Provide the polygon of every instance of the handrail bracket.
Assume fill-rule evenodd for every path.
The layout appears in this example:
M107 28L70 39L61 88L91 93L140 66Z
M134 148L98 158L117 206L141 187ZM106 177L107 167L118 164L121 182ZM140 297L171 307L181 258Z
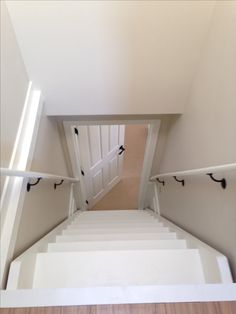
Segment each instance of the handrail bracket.
M28 182L27 185L27 191L28 193L31 189L31 186L34 186L38 184L42 178L40 177L38 178L37 179L35 183L32 183Z
M221 187L224 189L226 189L227 183L225 178L224 178L220 180L216 179L213 177L213 173L207 173L208 177L209 175L210 177L214 182L221 183Z
M178 182L182 183L182 186L186 185L185 184L185 180L184 179L182 180L179 179L175 176L172 177Z
M63 185L61 184L65 181L63 179L58 183L54 183L54 188L56 191L57 186Z
M158 178L155 179L164 186L165 185L165 181L164 180L162 181Z

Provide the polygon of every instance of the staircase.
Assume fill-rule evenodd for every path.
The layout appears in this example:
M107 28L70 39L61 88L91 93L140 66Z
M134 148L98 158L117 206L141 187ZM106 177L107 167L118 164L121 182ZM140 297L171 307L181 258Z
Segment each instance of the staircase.
M152 211L146 210L87 211L79 211L14 261L11 264L7 289L29 289L80 288L128 286L173 285L213 283L228 283L232 280L226 257L200 241Z

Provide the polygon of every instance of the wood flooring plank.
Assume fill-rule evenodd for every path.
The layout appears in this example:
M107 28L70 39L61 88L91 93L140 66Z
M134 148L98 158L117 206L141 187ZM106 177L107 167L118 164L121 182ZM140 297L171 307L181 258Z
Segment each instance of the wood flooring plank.
M165 309L167 314L176 314L175 309L175 304L173 303L166 303L165 305Z
M203 310L203 304L199 302L193 303L189 302L191 303L176 303L174 304L175 312L178 314L178 313L199 314L204 314Z
M27 308L6 308L4 309L0 309L0 314L29 314L29 310L31 309Z
M4 309L0 309L0 314L11 314L14 312L10 312L10 309L5 309L7 308Z
M125 305L120 304L118 305L113 305L113 314L130 314L130 306L129 304L125 304Z
M156 310L156 308L155 304L134 304L130 306L131 312L130 310L130 314L144 314L142 313L149 314L155 314Z
M91 314L91 306L72 306L68 307L62 307L61 310L61 314Z
M113 314L113 305L97 305L96 308L96 314Z
M27 308L16 308L0 309L0 314L236 314L236 300L231 302L207 302L185 303L173 303L151 304L136 304L114 305L104 305L82 306L60 307L49 307Z
M166 314L165 304L163 303L159 303L161 304L155 304L155 310L156 312L154 313L161 314Z
M219 306L220 306L221 313L231 314L235 314L236 312L236 301L231 301L233 302L219 302Z
M218 303L216 302L213 302L209 303L204 303L204 309L207 314L221 314L220 307Z
M61 314L61 307L40 307L38 308L30 308L29 314ZM15 312L14 314L16 314Z

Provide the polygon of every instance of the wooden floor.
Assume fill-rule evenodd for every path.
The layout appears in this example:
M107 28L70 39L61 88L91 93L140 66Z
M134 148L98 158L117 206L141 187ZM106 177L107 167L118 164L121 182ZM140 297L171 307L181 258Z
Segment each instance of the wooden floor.
M91 209L94 210L116 210L137 209L138 207L138 198L140 178L122 178L120 182L102 199Z
M150 304L116 305L106 305L90 306L68 307L26 308L12 309L0 309L0 314L236 314L236 302L211 302L209 303L179 303L157 304Z

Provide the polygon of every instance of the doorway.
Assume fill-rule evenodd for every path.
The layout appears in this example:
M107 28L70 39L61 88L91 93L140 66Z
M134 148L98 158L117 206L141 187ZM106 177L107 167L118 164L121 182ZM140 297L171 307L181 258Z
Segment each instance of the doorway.
M81 206L80 208L86 210L110 210L141 209L145 208L145 199L155 151L160 124L160 120L153 120L149 121L89 121L63 122L73 170L73 175L79 178Z
M121 175L121 180L97 203L92 207L92 210L114 210L137 209L138 207L139 191L140 187L141 175L143 166L146 142L148 133L148 124L137 125L126 125L124 135L124 147L125 149L124 154L123 167Z

